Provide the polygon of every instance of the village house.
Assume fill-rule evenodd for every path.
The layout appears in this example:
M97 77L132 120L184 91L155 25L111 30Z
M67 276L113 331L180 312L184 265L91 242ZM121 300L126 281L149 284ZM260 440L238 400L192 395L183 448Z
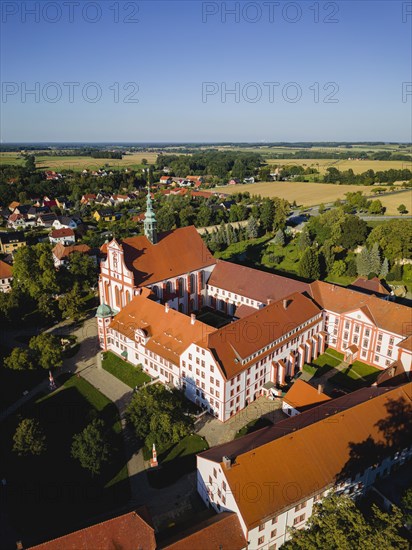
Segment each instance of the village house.
M65 228L76 229L78 224L76 222L73 218L66 216L58 216L53 222L52 227L55 229L60 229Z
M74 244L76 239L75 234L73 230L69 228L63 228L59 229L54 229L49 235L49 239L51 244L56 244L60 243L65 246L69 245Z
M65 246L59 242L53 249L52 252L54 264L56 268L63 266L67 266L69 263L69 256L75 252L83 254L91 255L96 256L92 250L88 245L82 244Z
M21 247L26 246L26 241L23 232L17 231L15 232L0 232L0 252L3 254L12 254Z
M101 221L108 222L112 222L116 220L118 215L113 211L109 209L106 209L102 210L96 211L93 213L93 217L97 222Z
M36 223L37 226L42 227L48 229L52 227L54 222L56 222L58 219L56 214L52 212L44 214L40 214L37 218Z
M13 277L12 272L12 267L4 261L0 260L0 292L9 292L11 289L11 285Z
M96 194L84 194L81 199L81 204L84 205L88 205L94 203L96 199Z

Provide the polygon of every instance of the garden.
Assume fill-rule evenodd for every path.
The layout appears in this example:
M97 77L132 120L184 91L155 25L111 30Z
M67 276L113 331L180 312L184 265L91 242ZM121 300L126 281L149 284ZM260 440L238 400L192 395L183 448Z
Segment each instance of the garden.
M150 376L143 372L142 368L139 366L136 367L130 363L111 352L103 352L102 368L132 388L141 386L151 381Z

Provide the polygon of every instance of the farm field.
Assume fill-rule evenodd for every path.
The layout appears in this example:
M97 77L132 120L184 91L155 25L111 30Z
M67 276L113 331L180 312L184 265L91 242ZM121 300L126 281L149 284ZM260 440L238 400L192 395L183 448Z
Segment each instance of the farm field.
M313 206L321 203L325 203L333 202L338 199L344 199L345 193L357 191L362 191L366 194L370 194L371 190L371 186L365 186L343 185L296 182L260 182L255 184L245 185L238 185L217 187L213 190L231 194L242 192L248 192L252 195L260 195L263 197L277 197L285 199L291 202L296 201L297 205ZM399 196L394 195L399 201Z
M412 190L409 190L402 193L385 196L386 195L381 195L377 197L381 201L383 205L386 209L385 214L388 215L400 215L397 209L400 204L404 204L409 212L405 217L412 214Z
M341 171L352 169L355 174L359 174L368 170L381 171L385 171L391 169L408 169L412 170L412 162L400 161L358 160L326 159L275 159L265 158L266 162L270 165L295 165L302 166L305 168L314 168L320 172L323 175L329 167L333 167Z
M54 156L36 155L36 167L45 170L49 169L57 171L66 170L83 170L85 169L96 170L107 164L110 169L121 169L126 168L135 169L140 168L142 159L146 158L149 164L155 164L158 154L151 152L141 152L123 156L123 159L106 159L102 158L98 159L82 156ZM21 158L19 153L0 153L0 164L8 164L23 165L25 160Z

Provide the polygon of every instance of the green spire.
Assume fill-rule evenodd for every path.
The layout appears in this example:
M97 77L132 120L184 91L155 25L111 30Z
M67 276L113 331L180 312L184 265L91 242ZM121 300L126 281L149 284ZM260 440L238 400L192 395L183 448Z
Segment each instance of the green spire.
M156 216L153 207L150 190L150 186L148 182L147 191L146 210L144 224L144 231L145 235L149 241L153 244L157 244L157 225Z

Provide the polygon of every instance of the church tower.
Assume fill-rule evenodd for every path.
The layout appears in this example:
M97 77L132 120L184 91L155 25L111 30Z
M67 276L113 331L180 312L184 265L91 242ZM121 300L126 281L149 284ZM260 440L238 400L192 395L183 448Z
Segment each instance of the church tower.
M145 235L149 241L153 244L157 244L157 223L155 213L153 209L151 196L150 193L150 187L148 184L147 193L147 199L146 204L147 204L144 223L144 231Z

